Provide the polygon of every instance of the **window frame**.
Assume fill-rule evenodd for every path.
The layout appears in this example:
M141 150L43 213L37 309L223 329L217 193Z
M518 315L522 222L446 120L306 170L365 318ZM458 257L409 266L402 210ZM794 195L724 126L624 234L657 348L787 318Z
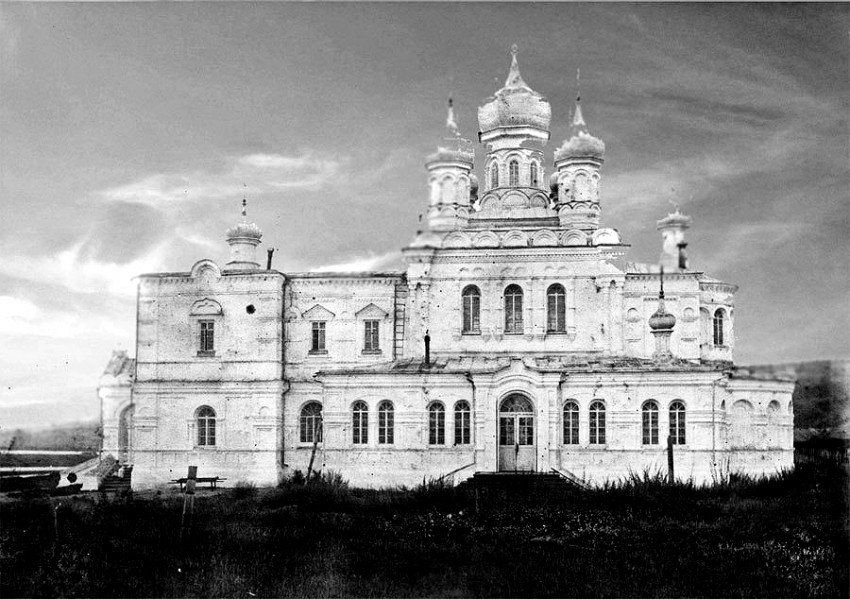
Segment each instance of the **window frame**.
M713 326L713 345L720 347L725 347L725 326L726 314L724 308L720 307L715 310L712 318Z
M523 303L524 293L521 287L516 284L509 284L504 291L504 334L524 334L523 309Z
M490 167L490 185L491 189L499 188L499 166L497 162L491 162Z
M428 417L428 446L446 446L446 410L444 404L439 401L434 401L429 404L427 409Z
M566 334L566 291L563 285L559 283L554 283L547 288L546 297L546 334ZM555 305L553 309L553 301Z
M475 285L468 285L463 288L461 296L462 302L461 308L462 316L461 330L463 334L471 335L480 334L480 319L481 297L480 289Z
M470 403L465 400L460 400L455 403L454 408L454 446L472 445L472 412Z
M378 445L394 445L394 406L392 402L388 400L382 400L378 405Z
M323 320L313 320L311 323L311 343L309 353L312 354L327 354L327 347L326 343L327 339L327 321Z
M368 445L369 439L369 410L368 405L365 401L359 400L353 403L351 407L352 423L352 445Z
M660 437L659 415L660 413L658 403L654 400L646 400L641 407L641 445L648 446L658 445Z
M588 410L589 416L588 424L589 434L589 445L607 445L607 435L606 408L604 403L600 400L595 400L590 403Z
M303 405L299 413L299 443L306 444L313 444L314 441L319 443L323 442L323 431L322 404L317 401L310 401ZM307 411L317 406L319 411L308 413Z
M532 161L530 165L529 180L531 187L539 187L539 169L538 165L536 161Z
M196 428L195 441L195 447L200 448L215 448L217 445L217 416L216 412L211 406L203 405L198 408L195 412L195 424Z
M669 424L668 431L673 445L687 445L686 422L686 406L682 400L676 400L670 403L668 410Z
M509 174L508 178L510 187L519 187L519 161L516 159L511 159L508 164L508 168Z
M574 400L569 400L563 404L562 413L562 443L565 445L580 445L580 408L578 403Z
M367 354L381 354L380 339L380 320L376 319L368 319L363 321L364 323L364 344L362 353ZM370 327L375 330L370 331Z
M206 318L198 319L199 329L199 344L197 354L199 356L207 357L216 355L215 348L215 319Z

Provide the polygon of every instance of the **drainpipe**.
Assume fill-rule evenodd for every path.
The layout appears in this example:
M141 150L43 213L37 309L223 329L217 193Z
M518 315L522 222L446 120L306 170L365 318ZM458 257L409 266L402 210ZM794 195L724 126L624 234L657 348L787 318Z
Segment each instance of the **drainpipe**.
M430 366L430 342L431 338L427 329L424 337L425 353L425 363L426 367Z
M716 436L717 431L716 426L716 390L717 384L725 378L725 376L713 380L712 383L712 468L715 475L717 471L716 458Z
M566 381L569 375L565 372L561 372L558 384L558 405L557 407L558 413L562 415L563 409L563 385ZM560 449L557 452L558 459L557 461L559 470L563 468L561 460L562 460L562 455ZM555 446L558 447L560 443L557 443L557 435L556 440ZM556 435L558 434L556 431ZM551 445L551 439L550 442Z
M465 378L471 385L472 394L471 417L475 414L477 408L476 399L476 388L471 371L463 372ZM473 458L474 462L477 462L477 449L473 448ZM478 446L479 435L475 434L475 445ZM477 424L477 421L473 419L470 425Z

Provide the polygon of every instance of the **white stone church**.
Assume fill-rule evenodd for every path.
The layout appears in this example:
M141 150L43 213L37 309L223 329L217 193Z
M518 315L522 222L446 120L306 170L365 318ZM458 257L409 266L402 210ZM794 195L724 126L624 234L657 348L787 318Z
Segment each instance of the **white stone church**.
M424 478L444 477L456 484L478 472L522 471L555 472L593 484L641 472L666 472L668 436L673 446L676 477L706 483L733 472L768 474L793 466L792 380L754 377L733 365L735 288L686 265L684 233L692 221L677 210L661 220L661 267L624 262L627 249L616 229L601 227L604 142L590 133L577 99L569 138L556 149L551 163L542 150L549 140L550 103L522 80L515 50L506 83L477 110L484 177L474 175L474 145L460 136L449 108L448 137L426 161L430 199L423 229L403 251L405 269L397 272L347 273L287 273L267 268L256 254L263 233L245 217L226 233L231 258L222 265L204 258L187 271L140 275L138 286L136 361L116 354L101 381L105 452L132 466L134 487L149 487L186 474L187 465L198 465L200 475L272 485L300 470L337 471L354 485L377 486L420 483Z

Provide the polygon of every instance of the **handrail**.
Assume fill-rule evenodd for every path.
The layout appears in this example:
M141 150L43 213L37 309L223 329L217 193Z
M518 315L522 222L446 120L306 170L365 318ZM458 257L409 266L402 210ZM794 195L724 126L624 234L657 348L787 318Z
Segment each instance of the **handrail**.
M467 464L440 476L436 479L439 481L443 481L449 477L453 477L456 474L463 470L472 466L474 466L478 463L474 461L471 463ZM453 479L451 483L454 483Z
M559 468L552 466L552 471L558 474L569 481L571 483L583 489L589 489L590 487L587 483L580 479L569 471L559 469Z

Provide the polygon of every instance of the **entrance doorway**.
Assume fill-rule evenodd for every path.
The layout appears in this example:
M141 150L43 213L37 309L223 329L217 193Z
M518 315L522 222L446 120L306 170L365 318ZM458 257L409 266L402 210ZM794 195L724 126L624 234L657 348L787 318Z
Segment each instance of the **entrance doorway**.
M534 471L536 467L536 450L534 430L534 414L532 402L525 395L513 394L502 400L499 411L499 471Z

